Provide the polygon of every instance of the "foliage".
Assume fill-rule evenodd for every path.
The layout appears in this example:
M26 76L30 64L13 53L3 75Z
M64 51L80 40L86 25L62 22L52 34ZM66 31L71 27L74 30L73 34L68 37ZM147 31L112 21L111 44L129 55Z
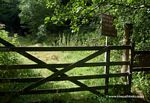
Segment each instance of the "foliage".
M22 23L27 23L33 32L38 34L36 35L43 38L43 33L41 33L41 26L42 28L45 24L44 29L48 35L47 31L51 33L53 31L57 32L62 30L71 29L72 33L81 31L87 28L86 31L90 30L89 28L99 28L101 16L102 13L110 14L116 17L115 22L114 22L118 31L118 38L113 41L111 41L117 43L121 44L122 42L124 27L125 23L133 23L134 27L133 34L131 39L137 43L138 43L139 47L138 49L143 49L141 44L148 44L149 42L150 37L149 22L148 23L150 16L150 2L147 0L94 0L45 0L39 1L41 0L21 0L20 6L19 6L21 11L20 15ZM58 33L54 36L59 37Z
M68 21L70 21L69 25L71 26L72 32L77 32L82 25L83 27L83 24L88 24L93 21L94 21L95 17L94 16L96 9L93 8L95 8L94 6L96 5L91 5L92 2L88 2L87 0L79 1L81 0L70 0L64 4L67 4L65 5L63 4L65 1L60 2L60 0L56 0L55 2L50 0L47 3L47 7L51 9L54 9L54 15L53 13L52 17L46 17L45 19L45 23L47 23L51 22L55 24L64 24ZM91 11L93 12L88 12Z
M137 47L138 45L137 49L149 49L150 31L148 26L149 24L149 22L148 22L150 18L149 19L150 15L150 11L149 13L150 6L150 2L147 1L149 0L137 0L139 1L135 0L128 0L127 3L118 3L120 4L116 3L112 4L113 8L114 9L110 10L111 13L116 16L116 27L122 31L123 31L124 24L127 23L132 23L133 25L133 33L131 37L131 40L134 42L136 42ZM120 31L119 33L121 33Z
M6 25L6 30L7 30L13 33L19 31L18 29L17 31L20 21L18 15L20 11L18 8L18 5L19 1L17 0L1 0L0 3L0 22L1 22Z
M7 52L9 53L5 52L0 52L0 64L7 64L5 65L9 64L13 64L17 63L18 59L17 60L17 55L14 53ZM8 37L8 32L4 31L5 30L0 30L0 32L1 38L10 42L13 44L18 44L15 37L13 38L9 37L11 38ZM1 44L0 44L1 47L3 45Z
M35 39L38 41L36 42L40 42L40 43L44 41L45 40L47 35L46 34L46 30L45 25L40 25L38 28L38 33L35 35L37 35Z
M28 25L33 34L38 32L42 32L37 29L40 28L44 23L44 18L49 15L52 15L52 11L51 10L46 8L46 0L21 0L19 6L19 7L21 11L21 13L19 15L21 19L21 23L24 23Z
M149 101L150 101L150 80L149 82L150 75L148 73L144 72L137 72L139 73L134 73L133 76L134 80L133 78L133 88L137 88L141 90L142 90L142 91L144 95L146 100Z
M15 64L19 63L18 55L16 53L10 52L0 52L0 64L2 65ZM7 70L0 70L0 78L13 77L19 75L18 70L9 70L5 69ZM6 40L14 44L19 44L16 42L16 38L9 38L8 36L8 32L4 31L5 30L0 30L0 32L1 38ZM0 84L0 89L4 89L2 90L7 89L9 88L9 89L14 87L14 85L10 85L9 83L7 84ZM1 43L0 46L3 46Z

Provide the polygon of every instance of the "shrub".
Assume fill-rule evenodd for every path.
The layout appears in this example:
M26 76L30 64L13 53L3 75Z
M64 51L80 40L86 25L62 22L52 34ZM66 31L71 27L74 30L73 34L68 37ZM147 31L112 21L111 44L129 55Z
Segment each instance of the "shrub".
M12 52L0 52L0 64L3 65L14 64L18 64L19 62L18 55L16 53ZM0 70L0 78L13 77L18 75L19 74L17 70L9 70L5 69L7 70ZM14 44L17 44L16 38L14 37L8 37L8 32L4 31L5 30L0 30L0 32L1 38L5 40ZM14 87L9 85L11 83L8 84L0 84L0 88L2 89L11 88ZM2 47L5 45L0 44L1 47L2 45Z

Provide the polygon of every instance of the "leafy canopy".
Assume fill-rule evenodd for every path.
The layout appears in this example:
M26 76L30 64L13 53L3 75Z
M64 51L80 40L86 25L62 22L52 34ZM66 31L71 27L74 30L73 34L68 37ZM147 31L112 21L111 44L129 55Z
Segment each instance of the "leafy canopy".
M149 37L150 31L149 27L150 23L149 21L150 19L150 1L148 0L41 0L21 0L20 8L21 10L20 16L23 22L27 22L31 27L36 32L41 25L45 25L45 27L49 27L51 28L55 27L52 25L63 26L69 26L72 31L73 32L77 32L81 29L80 28L86 25L90 26L92 24L98 28L97 24L98 25L100 25L100 18L102 13L110 14L116 17L115 23L116 27L118 30L118 35L122 36L123 34L124 28L124 24L127 23L133 23L134 27L134 33L132 39L138 42L146 43L150 43L149 42L150 35ZM53 29L58 29L57 27Z

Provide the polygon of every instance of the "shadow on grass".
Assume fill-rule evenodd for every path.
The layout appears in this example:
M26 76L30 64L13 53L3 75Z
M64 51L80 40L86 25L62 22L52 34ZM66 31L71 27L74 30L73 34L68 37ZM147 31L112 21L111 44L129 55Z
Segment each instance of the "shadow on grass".
M70 93L54 94L49 94L33 95L24 95L23 97L23 95L16 98L13 98L11 102L8 103L150 103L146 101L142 98L115 98L103 97L99 97L95 95L88 92L77 92L79 93L75 92L77 93ZM3 99L6 99L4 96ZM1 97L0 99L2 99Z

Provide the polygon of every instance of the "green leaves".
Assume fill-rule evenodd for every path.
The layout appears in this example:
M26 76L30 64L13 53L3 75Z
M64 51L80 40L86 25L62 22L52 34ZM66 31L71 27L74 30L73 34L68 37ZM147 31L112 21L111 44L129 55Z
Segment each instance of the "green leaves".
M53 12L54 11L48 8L47 8L46 4L47 6L47 0L21 0L20 5L19 3L19 7L21 11L19 15L21 19L22 24L23 23L26 23L29 27L34 35L35 34L36 34L38 30L39 26L40 26L45 23L48 23Z
M50 19L50 17L46 17L44 20L44 24L45 24L49 23Z
M135 0L127 0L128 4L130 4Z
M143 0L71 0L66 3L68 4L63 5L60 1L60 0L32 0L21 0L20 8L21 10L20 16L22 21L27 22L33 30L35 32L37 32L40 25L44 25L50 28L56 29L57 30L56 26L63 26L70 27L70 28L73 32L77 32L84 26L88 27L91 25L95 27L99 28L100 24L100 14L103 13L110 14L116 17L115 22L118 32L119 38L122 38L124 29L124 25L126 22L130 22L134 24L134 33L132 37L135 41L140 42L142 41L140 40L146 41L149 37L150 32L149 28L150 22L149 24L150 12L150 8L146 5L150 5L148 1L147 0L145 1L145 5ZM53 26L55 25L56 27Z
M92 12L89 12L95 9L94 8L93 6L88 6L86 5L89 0L85 0L85 1L78 0L74 1L75 0L69 0L71 1L66 4L68 5L61 5L61 3L57 1L52 1L48 0L47 4L47 8L51 8L52 10L52 7L54 11L52 16L48 18L46 16L45 21L45 23L50 23L59 25L62 24L66 25L65 22L69 20L71 21L69 25L71 26L72 31L76 31L75 32L79 31L79 26L85 24L90 23L87 21L89 21L88 19L93 17L94 16ZM91 2L90 2L91 4L93 3ZM57 6L56 4L57 2Z

